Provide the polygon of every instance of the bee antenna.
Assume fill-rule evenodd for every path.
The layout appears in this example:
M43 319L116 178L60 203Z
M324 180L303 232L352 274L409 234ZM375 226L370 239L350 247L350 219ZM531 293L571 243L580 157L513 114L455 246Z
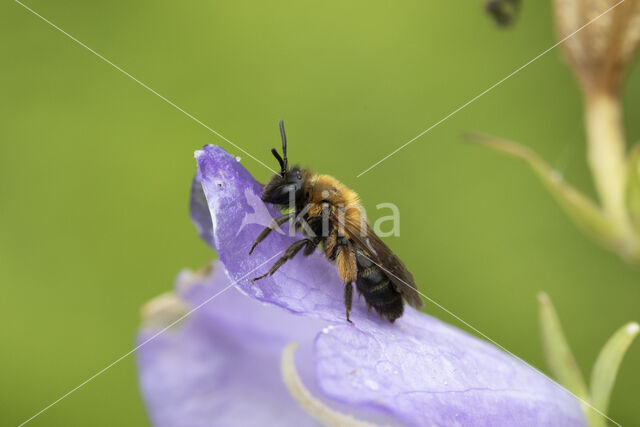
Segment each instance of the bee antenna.
M281 175L284 175L284 171L286 170L285 164L282 158L275 148L272 148L271 151L274 156L277 160L278 161L281 168Z
M279 121L279 125L282 141L283 159L283 163L281 164L282 168L282 174L284 175L288 167L287 152L286 137L283 120L282 119Z

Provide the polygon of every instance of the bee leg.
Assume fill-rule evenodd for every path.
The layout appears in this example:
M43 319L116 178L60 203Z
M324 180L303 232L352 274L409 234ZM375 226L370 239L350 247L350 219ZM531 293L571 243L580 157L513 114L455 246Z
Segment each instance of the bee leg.
M282 257L279 258L266 273L262 275L255 278L251 279L251 283L273 274L279 268L289 260L293 258L300 250L312 241L308 239L301 239L291 244L285 251Z
M350 319L350 312L352 307L353 293L353 286L352 282L349 282L344 284L344 300L346 315L346 319L349 323L353 324L353 323Z
M305 227L296 219L293 224L294 228L299 229L304 236L309 240L304 249L303 254L304 256L308 256L312 254L320 243L323 241L322 237L316 235L313 231L313 229L308 229ZM312 228L311 224L308 225Z
M308 256L312 254L315 250L322 240L323 239L319 237L315 237L317 238L310 239L310 241L306 246L303 252L303 256Z
M294 213L288 213L277 218L273 219L269 226L263 229L256 239L251 248L248 254L251 254L257 245L269 235L274 229L278 229L281 225L289 220L293 217Z

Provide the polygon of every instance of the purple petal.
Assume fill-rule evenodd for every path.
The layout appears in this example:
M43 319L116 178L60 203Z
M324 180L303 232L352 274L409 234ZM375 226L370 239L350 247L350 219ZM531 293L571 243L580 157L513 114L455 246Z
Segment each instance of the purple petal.
M316 340L317 377L321 388L327 395L344 404L377 408L395 416L408 425L420 425L424 424L489 426L506 425L531 426L581 426L586 424L580 406L568 392L522 362L487 343L429 316L410 310L404 315L402 325L369 330L340 325L325 331Z
M317 320L301 318L291 321L293 316L280 309L262 304L241 294L233 287L211 299L230 284L221 263L215 262L213 276L206 278L184 271L176 281L176 295L162 296L147 305L146 321L138 336L138 343L144 343L182 314L206 301L211 300L175 326L147 342L137 353L141 389L154 426L200 426L223 425L264 426L266 420L277 420L278 425L289 426L318 425L297 404L287 391L282 381L279 366L281 350L289 342L295 340L301 343L301 358L311 360L313 339L321 327ZM304 381L313 384L313 365L308 363L299 370Z
M199 177L211 214L216 249L229 275L247 295L305 316L322 319L336 324L316 339L317 380L322 390L336 401L356 408L383 411L410 425L428 424L465 425L586 425L578 401L562 388L520 361L490 345L433 318L408 308L402 318L392 325L368 313L357 299L352 316L355 326L345 323L342 296L343 289L334 267L319 253L307 257L299 256L286 264L271 277L252 284L249 279L263 273L289 244L299 238L273 233L249 256L248 251L257 234L280 213L272 206L265 206L260 200L261 187L240 163L219 147L208 146L196 153Z
M215 249L215 244L213 234L213 227L211 215L208 208L207 203L198 174L196 174L192 181L190 200L190 216L199 236L211 247Z
M335 270L318 251L303 260L287 263L272 276L251 284L250 279L263 273L274 263L281 252L293 242L303 238L300 234L290 238L286 225L278 232L273 232L249 255L251 245L261 230L270 224L273 218L282 215L275 207L265 205L261 200L261 186L237 160L218 146L206 146L203 150L197 151L198 175L212 216L216 250L229 275L245 293L260 300L272 303L293 312L334 322L344 322L344 307L337 295L341 292L342 286ZM357 309L353 319L358 318Z

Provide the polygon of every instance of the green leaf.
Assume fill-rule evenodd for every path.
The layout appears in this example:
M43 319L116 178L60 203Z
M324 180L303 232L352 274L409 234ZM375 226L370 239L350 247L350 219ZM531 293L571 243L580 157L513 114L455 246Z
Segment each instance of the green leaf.
M592 404L601 411L606 413L608 407L610 396L620 364L628 348L639 331L640 327L637 323L631 322L619 329L607 342L601 351L596 361L592 372L591 381L591 390Z
M626 200L627 208L636 232L640 234L640 144L636 144L632 149L629 155L626 195Z
M543 350L546 361L555 379L570 391L582 399L588 399L588 394L586 384L563 333L558 316L547 294L542 292L538 294L539 308L539 318Z
M607 246L615 249L619 247L619 235L616 228L604 215L596 204L566 182L560 173L552 168L533 151L527 147L514 142L479 133L468 133L465 138L470 141L516 157L526 161L570 217L581 228Z

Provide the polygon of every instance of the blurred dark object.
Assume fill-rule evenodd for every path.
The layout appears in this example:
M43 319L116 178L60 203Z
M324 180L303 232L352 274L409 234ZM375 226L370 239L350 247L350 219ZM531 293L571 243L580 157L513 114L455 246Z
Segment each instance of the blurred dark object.
M521 4L521 0L489 0L486 4L486 10L493 18L498 25L502 27L508 27L514 24L518 16Z

